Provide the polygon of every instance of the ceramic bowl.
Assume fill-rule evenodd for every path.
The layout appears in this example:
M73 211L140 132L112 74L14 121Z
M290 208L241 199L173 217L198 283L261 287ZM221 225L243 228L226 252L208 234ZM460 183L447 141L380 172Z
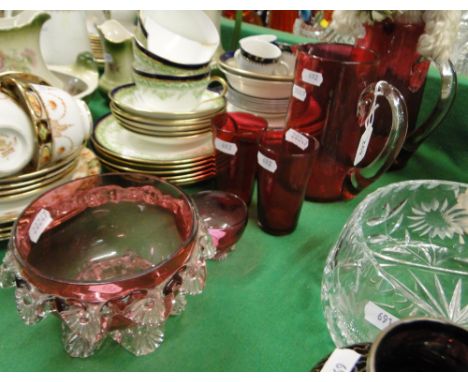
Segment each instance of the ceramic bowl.
M264 75L240 69L236 63L234 57L234 52L227 52L220 56L219 64L219 68L225 75L229 85L240 93L255 97L273 99L281 99L288 98L292 95L293 80L293 76Z
M16 174L26 167L33 158L35 150L35 135L33 126L26 113L14 100L4 93L0 93L0 178Z
M185 295L202 293L206 275L205 259L213 256L209 237L199 222L192 202L181 189L158 178L139 174L108 174L79 179L50 190L32 202L23 212L14 228L7 255L1 270L1 279L16 278L16 293L18 313L27 324L34 324L53 311L62 321L62 337L65 350L73 357L87 357L94 353L108 336L136 355L148 354L158 348L163 339L163 324L170 315L179 314L185 306Z
M149 51L162 58L174 63L189 65L205 65L211 60L217 49L220 41L219 35L216 27L208 16L202 11L140 11L140 17L143 27L143 33L146 37L147 42L146 46Z
M395 183L381 188L366 197L358 206L346 224L327 260L322 281L322 300L325 316L331 336L337 346L341 347L355 343L372 342L381 330L398 320L410 317L429 317L447 320L468 328L466 313L468 309L468 252L467 247L468 221L468 184L433 180L418 180Z
M99 75L95 60L90 52L86 52L79 55L74 65L49 65L50 70L62 81L62 89L76 98L83 99L94 92L98 88Z

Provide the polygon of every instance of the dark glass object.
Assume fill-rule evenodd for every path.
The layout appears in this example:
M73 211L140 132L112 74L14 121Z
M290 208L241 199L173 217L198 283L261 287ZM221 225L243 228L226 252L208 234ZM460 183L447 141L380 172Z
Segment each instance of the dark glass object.
M242 198L248 206L251 200L254 185L256 170L256 160L258 139L260 135L267 127L267 120L248 113L232 112L234 113L224 113L217 116L212 120L214 144L216 155L216 163L217 185L220 190L230 192L235 194Z

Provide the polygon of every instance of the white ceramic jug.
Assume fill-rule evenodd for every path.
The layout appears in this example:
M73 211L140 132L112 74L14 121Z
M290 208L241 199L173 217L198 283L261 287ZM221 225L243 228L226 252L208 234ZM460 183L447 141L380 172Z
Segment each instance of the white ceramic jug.
M48 65L74 65L78 55L91 50L88 35L85 11L75 11L48 11L51 17L43 26L40 39L41 49L44 58Z

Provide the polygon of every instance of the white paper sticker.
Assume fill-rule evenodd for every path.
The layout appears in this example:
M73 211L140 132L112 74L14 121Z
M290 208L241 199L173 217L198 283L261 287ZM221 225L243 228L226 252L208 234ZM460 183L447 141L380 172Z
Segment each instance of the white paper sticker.
M354 161L354 166L355 166L360 163L365 156L367 151L371 136L373 131L373 127L369 126L364 132L359 142L358 147Z
M320 86L323 81L323 77L321 73L313 71L307 69L303 69L302 74L302 81L316 86Z
M34 219L29 229L29 237L32 242L36 243L44 231L53 220L49 212L45 209L41 209Z
M285 135L286 142L287 141L292 143L304 151L308 146L309 145L309 141L307 137L297 131L293 129L288 129Z
M216 149L226 154L231 155L235 155L237 152L237 145L234 143L228 142L218 138L215 138L215 145Z
M293 97L300 100L300 101L304 101L306 98L306 90L303 88L295 84L294 83L292 93Z
M258 164L263 168L272 173L273 173L277 170L277 166L276 161L267 157L264 155L259 151L257 155Z
M398 318L387 312L383 309L374 303L370 301L365 305L364 311L366 320L381 330L385 328L394 322L398 321Z
M113 58L111 54L107 53L104 53L104 61L107 63L111 63L113 62Z
M355 351L350 349L335 349L326 362L320 372L351 372L357 362L361 357L361 355Z

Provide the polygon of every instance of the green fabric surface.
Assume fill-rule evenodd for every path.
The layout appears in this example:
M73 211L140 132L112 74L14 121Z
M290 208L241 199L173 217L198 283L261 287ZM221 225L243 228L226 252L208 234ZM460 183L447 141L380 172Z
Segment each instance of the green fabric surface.
M297 230L288 236L274 237L262 232L256 224L256 199L252 201L248 226L236 249L222 262L209 262L206 288L202 295L188 297L188 304L181 316L170 318L165 327L165 340L159 349L147 356L135 357L109 339L95 355L87 359L73 359L62 348L60 320L52 315L35 326L27 327L16 313L14 289L0 289L1 312L0 317L0 371L306 371L334 349L323 315L320 299L322 272L327 255L352 211L363 198L377 188L393 182L411 179L443 179L468 182L468 121L466 114L468 95L468 78L460 80L458 97L454 106L440 128L424 143L403 170L386 174L351 201L321 204L308 202L304 204ZM108 113L107 102L99 92L95 92L88 100L94 119ZM427 114L438 93L438 81L431 75L426 87L422 115ZM211 181L200 185L184 188L188 192L215 187ZM6 246L3 242L0 246L0 259Z

